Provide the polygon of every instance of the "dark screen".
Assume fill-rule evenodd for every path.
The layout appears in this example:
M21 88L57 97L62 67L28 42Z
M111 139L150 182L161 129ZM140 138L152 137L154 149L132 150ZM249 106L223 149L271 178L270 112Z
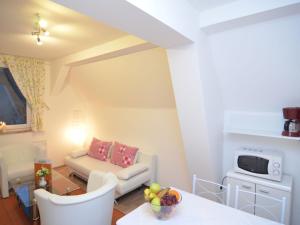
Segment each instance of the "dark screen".
M268 174L268 168L269 160L260 157L244 155L238 157L238 167L247 171L260 174Z

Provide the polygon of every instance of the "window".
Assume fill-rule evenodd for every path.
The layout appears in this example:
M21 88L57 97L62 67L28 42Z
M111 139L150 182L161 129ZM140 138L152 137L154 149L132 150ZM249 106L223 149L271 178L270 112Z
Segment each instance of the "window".
M13 78L13 77L9 69L4 67L0 67L0 121L4 121L7 125L7 130L21 130L30 128L30 120L29 109L27 105L25 97L24 97Z

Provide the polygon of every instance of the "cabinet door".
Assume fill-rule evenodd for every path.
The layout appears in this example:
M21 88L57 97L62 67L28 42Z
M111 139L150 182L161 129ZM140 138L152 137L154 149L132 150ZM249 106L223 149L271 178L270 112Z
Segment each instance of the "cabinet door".
M240 192L239 194L238 203L238 209L242 210L249 213L254 214L255 194L255 184L234 178L228 178L228 181L227 181L231 186L231 193L230 206L233 207L235 206L235 194L236 186L239 186L240 190L243 190L254 193L252 194Z
M274 200L264 197L264 196L271 197L278 199L282 199L282 197L286 197L285 220L285 224L288 224L289 218L289 213L290 209L289 208L290 194L287 192L257 184L256 187L256 191L258 195L256 196L256 200L255 215L270 219L275 221L280 222L281 216L281 203L278 202Z

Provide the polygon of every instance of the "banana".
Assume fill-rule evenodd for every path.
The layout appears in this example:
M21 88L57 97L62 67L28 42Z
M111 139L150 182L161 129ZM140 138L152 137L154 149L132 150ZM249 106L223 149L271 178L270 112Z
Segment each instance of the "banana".
M157 197L161 198L166 194L169 192L170 188L166 188L164 189L163 189L159 192L157 193Z

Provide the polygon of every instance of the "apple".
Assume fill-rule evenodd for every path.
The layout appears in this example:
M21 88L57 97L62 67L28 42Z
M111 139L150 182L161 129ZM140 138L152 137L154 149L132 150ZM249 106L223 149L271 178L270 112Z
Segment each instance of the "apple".
M154 198L153 198L151 202L151 206L154 212L160 212L161 208L160 203L160 198L156 197Z
M157 183L152 183L150 186L150 190L151 192L156 194L157 193L161 190L161 186Z

